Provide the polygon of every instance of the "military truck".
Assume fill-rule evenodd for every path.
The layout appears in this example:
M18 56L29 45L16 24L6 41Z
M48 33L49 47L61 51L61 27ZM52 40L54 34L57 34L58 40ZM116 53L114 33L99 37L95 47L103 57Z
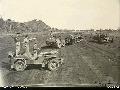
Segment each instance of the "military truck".
M102 43L112 43L113 42L113 38L111 36L111 38L107 35L99 33L99 34L94 35L92 39L93 42Z
M76 43L83 41L83 39L84 39L82 35L74 35L75 40L75 44Z
M53 47L60 48L65 46L65 40L63 40L55 36L51 36L50 38L47 38L46 43L47 46Z
M65 45L71 45L75 43L75 39L73 35L68 35L67 37L66 35L65 41Z
M35 44L33 44L33 51L34 52L30 51L31 46L30 48L30 41L38 41L34 39L36 39L37 38L30 39L27 37L25 37L23 41L23 42L16 41L15 44L16 42L16 50L15 52L11 51L8 52L8 57L10 61L11 67L9 68L14 69L17 71L24 71L28 65L35 64L37 65L40 64L43 66L41 67L48 68L50 70L54 70L58 69L58 68L63 62L63 58L59 58L58 55L58 51L56 50L46 51L48 52L42 51L42 53L38 47L37 49L37 43L35 42ZM21 49L21 42L23 46L22 48L24 48L24 52L21 53L20 51Z

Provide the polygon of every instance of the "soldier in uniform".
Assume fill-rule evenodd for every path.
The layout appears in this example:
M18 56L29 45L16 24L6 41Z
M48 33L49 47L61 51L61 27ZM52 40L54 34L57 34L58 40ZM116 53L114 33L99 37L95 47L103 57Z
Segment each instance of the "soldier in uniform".
M18 56L20 55L20 52L21 44L19 35L18 34L14 37L15 36L10 36L14 39L16 46L16 53L13 55ZM13 65L11 65L11 68L13 68ZM9 62L11 63L11 58Z
M30 50L30 46L29 43L31 40L35 40L36 38L29 39L28 36L29 35L26 35L23 41L23 43L25 47L25 51L24 55L30 59L33 60L37 58L37 43L35 43L33 47L33 52L35 53L31 54Z
M15 37L11 37L14 39L16 46L16 55L17 57L20 53L20 46L21 44L20 39L20 35L17 34Z
M23 41L24 46L27 47L29 43L28 35L25 35L25 37Z

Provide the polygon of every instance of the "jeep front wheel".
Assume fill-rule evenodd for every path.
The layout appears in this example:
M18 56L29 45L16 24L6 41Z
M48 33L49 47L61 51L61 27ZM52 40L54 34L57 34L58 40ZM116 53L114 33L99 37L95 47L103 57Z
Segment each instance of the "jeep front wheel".
M53 60L51 60L48 64L48 69L52 71L55 70L57 70L58 66L59 68L59 63L57 61Z

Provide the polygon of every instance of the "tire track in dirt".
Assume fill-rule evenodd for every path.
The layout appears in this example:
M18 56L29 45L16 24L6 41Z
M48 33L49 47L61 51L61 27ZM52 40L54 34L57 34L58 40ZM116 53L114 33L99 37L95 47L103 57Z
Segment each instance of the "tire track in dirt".
M86 72L83 72L86 73L87 75L86 75L89 81L88 84L91 84L92 83L92 84L95 84L95 81L96 81L100 79L98 78L98 74L95 74L97 72L92 69L93 67L91 69L90 64L85 62L88 62L89 60L88 58L83 58L83 57L89 57L87 55L84 55L85 52L87 51L82 51L82 49L85 49L84 47L80 46L77 47L77 45L74 46L77 47L77 48L74 48L76 50L76 55L78 55L81 61L81 62L85 63L85 67L84 68L89 68L86 70ZM78 47L80 47L78 48ZM85 70L84 71L85 71Z
M65 65L64 63L62 67L60 67L60 69L56 72L55 72L48 74L51 76L51 80L49 77L49 81L48 79L47 84L48 82L51 83L51 82L55 84L55 83L67 85L72 85L72 86L76 85L87 84L91 84L91 82L97 77L93 74L95 73L89 70L90 69L89 66L86 66L88 65L84 62L79 54L80 54L77 48L77 47L74 46L74 45L70 45L72 46L66 47L62 50L62 54L63 52L65 57L64 58L65 60L64 61Z
M101 72L100 69L97 68L93 63L92 57L90 57L91 55L88 56L87 54L87 56L83 55L82 57L84 60L88 65L94 72L100 80L100 82L104 82L106 80L110 80L112 83L116 83L111 76L105 76L104 73ZM87 50L89 48L94 50L94 53L97 53L96 52L101 54L102 55L103 55L103 51L105 50L99 49L99 52L97 48L96 50L97 47L93 48L95 47L90 45L91 44L86 44ZM100 50L102 50L102 54L101 51ZM95 54L92 55L94 56ZM82 52L82 51L81 50L81 52ZM83 50L83 52L84 52L84 51ZM91 51L91 53L92 53L92 52ZM107 53L107 55L108 55L108 54ZM107 82L108 82L109 81L107 81Z
M88 47L97 53L99 53L104 57L106 58L106 62L111 65L114 66L120 67L119 66L120 64L119 59L116 55L115 53L108 51L103 49L98 46L93 45L90 43L86 43L87 48Z
M45 77L47 73L46 70L34 70L33 69L32 74L26 82L25 85L29 85L40 84L44 84Z
M29 74L29 76L27 76L27 80L24 81L26 82L22 85L27 85L31 84L32 77L35 75L36 71L34 70L32 70Z
M6 76L3 77L7 80L4 81L6 81L6 85L11 85L9 86L13 85L14 86L15 85L16 86L20 85L27 86L35 84L44 84L44 80L46 80L45 77L46 79L47 72L44 70L38 70L35 69L31 70L26 70L21 72L13 71L9 72Z
M60 84L64 85L62 84L66 85L67 83L67 85L71 83L72 84L73 84L71 79L73 79L69 77L71 77L71 73L73 70L74 69L70 66L73 64L67 64L66 66L66 63L70 63L66 60L68 59L68 61L71 57L70 58L71 55L71 53L69 57L69 55L63 55L65 56L64 59L64 63L58 70L54 71L46 71L47 74L45 76L45 85L55 85L53 86L58 85L62 85ZM62 53L61 51L62 55L64 51L64 54L68 54L69 51L64 48L64 50L62 47Z
M16 71L9 71L4 77L5 80L5 84L8 86L21 85L25 85L23 84L27 81L26 80L30 79L28 78L29 76L27 75L30 75L31 71L18 72Z
M55 82L55 79L57 83L72 84L78 84L89 83L90 84L93 80L94 79L99 76L99 77L103 75L100 75L98 74L102 72L98 72L100 71L96 69L95 66L92 65L92 63L91 61L89 65L87 62L88 58L84 58L84 56L83 55L79 55L83 53L79 52L80 48L81 48L83 47L79 47L79 49L75 47L77 46L73 45L65 48L63 48L65 49L61 52L65 54L65 63L63 67L60 68L63 69L59 72L47 72L50 74L46 74L49 76L47 76L48 78L46 82L47 85L49 81L50 82ZM90 68L94 69L91 71L89 71L89 67ZM88 67L87 68L87 69L84 68ZM82 66L82 70L81 68ZM80 73L79 71L80 69Z
M85 44L87 45L87 47L91 48L96 52L98 52L105 56L106 56L111 59L115 58L114 59L114 61L117 59L116 54L102 49L90 43Z
M73 51L72 48L73 50L72 46L67 46L69 47L66 47L63 53L65 54L66 58L65 59L65 63L60 74L61 74L61 78L63 82L68 84L75 85L78 81L80 83L82 82L78 79L76 79L76 76L75 78L73 73L76 73L74 72L75 70L77 65L75 64L77 64L75 60L76 58L75 59Z

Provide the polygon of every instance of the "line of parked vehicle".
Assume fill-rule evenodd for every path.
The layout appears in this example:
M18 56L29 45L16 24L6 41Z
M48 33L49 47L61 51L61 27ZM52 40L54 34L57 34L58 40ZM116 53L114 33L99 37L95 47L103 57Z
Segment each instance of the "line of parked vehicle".
M46 44L47 46L60 48L66 46L67 45L71 45L75 43L77 43L83 40L83 37L81 36L75 36L71 34L67 35L64 39L59 38L55 36L54 35L49 38L46 40Z
M18 37L20 36L18 35L14 38L16 46L16 51L14 52L8 52L8 56L10 60L11 68L11 69L15 69L17 71L21 71L25 70L28 65L33 64L41 64L42 66L43 67L48 68L50 70L55 70L62 64L64 59L58 56L58 50L54 50L45 52L39 52L40 50L37 46L37 40L38 39L34 38L31 39L27 37L29 36L25 36L24 40L22 41L24 42L20 42L19 39L22 39ZM84 38L82 35L77 35L69 34L63 39L59 38L53 35L49 38L46 41L46 45L51 47L55 47L59 48L70 45L80 42L85 39ZM98 43L109 42L113 43L113 38L111 39L107 36L103 34L97 34L92 37L92 41L94 41ZM32 47L33 49L33 50L31 53L30 48L31 48L30 45L32 39L35 42ZM25 50L21 53L21 49Z

